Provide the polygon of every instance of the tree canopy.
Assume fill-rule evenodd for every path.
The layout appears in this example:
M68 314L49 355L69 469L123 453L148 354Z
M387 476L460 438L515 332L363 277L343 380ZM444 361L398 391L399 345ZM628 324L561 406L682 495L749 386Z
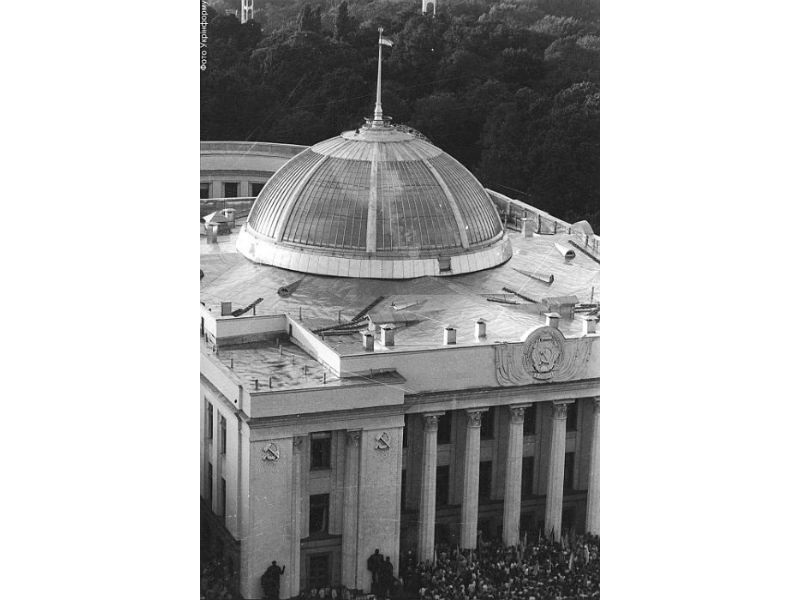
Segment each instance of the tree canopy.
M377 64L377 27L395 43L384 51L382 102L385 114L424 133L432 142L472 169L485 186L527 202L570 222L586 219L599 233L599 0L465 0L440 3L436 17L421 15L419 2L392 0L297 1L288 3L296 12L270 28L252 21L242 26L236 16L211 11L208 28L208 67L201 75L201 138L205 140L246 140L312 144L358 126L373 110ZM268 11L271 0L256 1L256 13Z

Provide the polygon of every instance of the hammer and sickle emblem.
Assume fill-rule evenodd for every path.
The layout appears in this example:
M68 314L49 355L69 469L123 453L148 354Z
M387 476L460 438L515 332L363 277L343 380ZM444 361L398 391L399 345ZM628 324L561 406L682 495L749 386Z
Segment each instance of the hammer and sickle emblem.
M278 446L274 443L270 443L270 444L263 448L262 451L264 455L262 460L270 461L274 461L280 459L280 454Z
M376 438L376 449L381 450L386 450L390 449L390 439L388 433L383 432L378 436Z

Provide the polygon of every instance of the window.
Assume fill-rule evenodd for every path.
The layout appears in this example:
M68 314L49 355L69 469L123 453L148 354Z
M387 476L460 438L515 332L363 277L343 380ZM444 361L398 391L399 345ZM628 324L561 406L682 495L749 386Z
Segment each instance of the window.
M529 456L527 457L523 457L522 463L521 494L522 498L531 498L534 494L534 480L535 456Z
M409 426L409 416L404 414L404 423L402 445L403 448L407 448L408 444Z
M207 474L207 498L210 504L213 500L213 467L211 463L208 463Z
M536 427L536 417L537 405L535 404L525 409L523 427L523 435L525 436L534 435Z
M565 455L564 478L564 491L573 489L574 470L574 466L575 452L566 452Z
M577 402L573 402L567 405L567 416L566 431L577 431L578 418L578 407Z
M238 189L239 185L238 182L224 182L224 197L229 198L238 197Z
M436 475L436 497L435 501L437 506L447 505L449 502L449 466L437 466Z
M250 185L250 195L255 197L259 194L265 183L261 182L251 182Z
M479 498L483 499L487 499L491 497L492 461L481 461L479 467Z
M449 444L451 440L452 418L451 417L452 413L448 411L439 418L437 434L437 444L441 445L444 444Z
M220 515L224 518L226 515L226 480L223 478L221 478L220 491Z
M318 554L308 556L308 587L312 589L324 588L330 586L330 558L329 554Z
M210 196L210 183L206 182L201 182L200 185L200 199L208 199Z
M331 447L331 432L311 433L311 469L330 469Z
M482 414L480 433L480 439L494 439L494 418L495 408L491 407L490 409Z
M328 533L328 518L329 494L310 495L309 508L309 535L323 535Z
M213 439L213 425L214 421L213 416L213 406L210 402L206 401L206 435L209 440Z
M219 438L220 452L222 455L226 454L227 438L227 428L226 430L227 423L225 417L220 416L220 434Z

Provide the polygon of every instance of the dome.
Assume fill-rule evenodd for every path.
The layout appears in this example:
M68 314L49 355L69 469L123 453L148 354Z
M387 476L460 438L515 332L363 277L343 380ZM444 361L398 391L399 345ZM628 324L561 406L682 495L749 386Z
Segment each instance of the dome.
M370 122L363 127L318 143L291 159L273 175L256 199L237 241L237 249L252 261L303 272L339 276L400 279L428 275L453 275L481 270L501 264L511 257L511 247L493 203L482 185L462 164L418 135L397 126Z

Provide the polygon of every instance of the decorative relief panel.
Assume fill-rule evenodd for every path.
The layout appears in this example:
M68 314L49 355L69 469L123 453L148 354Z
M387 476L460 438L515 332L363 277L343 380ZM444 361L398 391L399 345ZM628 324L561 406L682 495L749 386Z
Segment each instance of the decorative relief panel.
M263 455L262 460L270 462L277 461L280 457L280 451L278 446L273 442L269 442L262 450Z
M388 433L384 431L380 435L376 436L376 450L389 450L391 446L390 443L391 439Z
M505 386L524 385L539 382L566 381L587 377L588 367L594 344L598 338L580 338L572 340L566 340L563 334L556 328L545 326L533 331L523 343L519 344L506 343L495 346L496 377L499 384Z

